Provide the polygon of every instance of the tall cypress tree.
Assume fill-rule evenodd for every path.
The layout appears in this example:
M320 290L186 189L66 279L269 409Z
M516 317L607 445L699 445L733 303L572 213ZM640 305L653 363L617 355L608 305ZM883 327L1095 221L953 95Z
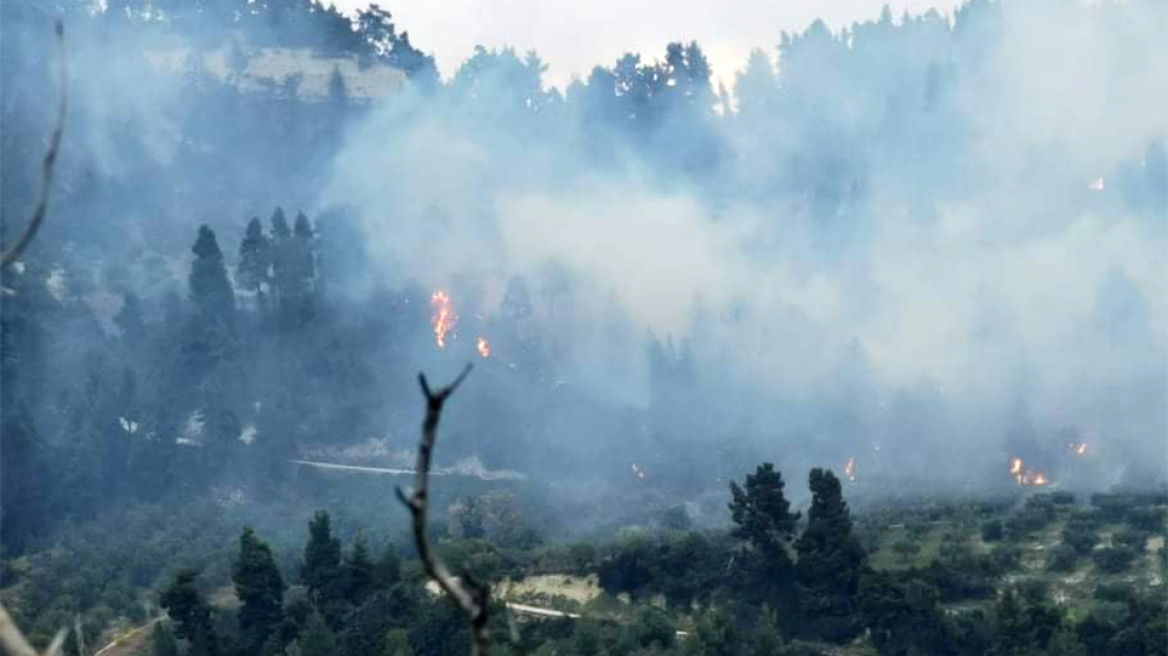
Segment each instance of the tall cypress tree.
M283 619L283 598L285 586L268 545L259 539L251 527L246 527L241 534L239 556L234 565L232 578L238 597L242 603L239 615L240 626L247 653L259 653L271 632L277 628Z
M124 293L122 306L114 317L114 322L121 332L124 343L140 349L146 334L146 330L143 310L138 296L131 292Z
M234 326L234 295L214 232L207 225L199 227L198 237L191 251L197 256L192 265L189 281L189 287L191 298L197 310L193 335L197 350L207 357L216 358L227 345Z
M271 228L270 249L271 273L271 283L275 305L281 306L285 298L292 286L292 259L290 252L292 245L292 231L282 207L276 207L270 219Z
M401 577L400 566L400 560L397 547L394 543L390 542L386 547L374 568L373 575L373 588L377 590L388 590L400 581Z
M339 539L332 536L330 518L326 510L318 510L308 524L310 536L304 552L304 560L301 573L302 579L317 607L331 623L337 620L344 609L347 589L346 573L342 561L342 548Z
M860 628L856 602L865 553L853 531L847 504L843 501L840 480L829 470L814 468L808 477L813 500L808 511L808 525L795 544L798 557L797 571L800 607L808 626L814 627L819 635L832 640L846 640L857 634Z
M265 299L264 288L268 281L272 255L270 241L264 233L262 224L257 217L253 217L248 224L245 235L239 246L240 260L237 267L237 278L243 288L256 294L261 308L265 306Z
M359 606L373 589L375 567L369 553L367 542L363 534L358 534L351 551L345 562L345 567L348 586L347 597L351 603Z
M198 573L194 570L185 568L178 571L172 584L162 592L160 601L162 606L166 608L172 620L176 622L176 636L189 640L192 646L188 651L189 656L215 656L218 652L217 640L212 627L211 609L198 590L195 581Z

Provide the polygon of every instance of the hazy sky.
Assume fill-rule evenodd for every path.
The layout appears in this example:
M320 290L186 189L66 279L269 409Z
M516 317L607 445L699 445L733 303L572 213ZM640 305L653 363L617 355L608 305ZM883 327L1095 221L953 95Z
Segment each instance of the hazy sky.
M415 46L435 54L443 76L449 75L479 44L489 47L512 45L522 52L534 48L550 66L546 79L560 87L575 74L584 78L596 63L611 65L624 51L634 51L651 60L662 56L668 41L698 39L710 59L716 75L731 85L734 72L742 67L751 48L762 47L772 54L782 31L802 31L816 18L823 18L833 30L878 16L883 5L888 3L897 18L906 10L916 15L934 7L950 15L960 0L681 0L382 0L378 3L392 12L398 25L409 31ZM334 0L339 8L351 11L369 4L369 0Z

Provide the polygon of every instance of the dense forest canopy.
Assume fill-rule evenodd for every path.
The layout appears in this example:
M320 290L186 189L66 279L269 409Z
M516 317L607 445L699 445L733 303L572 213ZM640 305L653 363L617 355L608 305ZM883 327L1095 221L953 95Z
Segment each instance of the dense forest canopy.
M57 100L52 18L65 17L70 107L47 223L0 288L0 530L5 558L40 559L106 524L148 534L165 507L210 526L207 538L162 538L105 607L116 608L178 566L211 567L166 579L173 636L203 653L333 652L346 624L374 599L434 617L435 634L458 617L402 594L397 573L366 582L384 540L407 520L383 485L315 466L408 470L417 440L417 370L451 378L469 360L478 366L449 410L435 472L444 475L449 538L467 562L505 567L476 550L498 540L526 555L501 562L538 571L530 552L551 536L606 536L633 524L734 531L622 543L601 559L560 551L615 594L663 594L681 606L707 602L715 570L731 560L748 624L735 628L725 607L695 629L707 638L741 629L755 645L794 631L790 617L821 617L801 638L847 641L913 608L928 626L912 646L875 631L880 653L923 653L976 629L945 619L939 605L992 584L946 578L964 567L996 582L1018 560L1008 551L975 562L954 546L926 588L870 570L848 511L931 495L1003 498L1043 486L1077 495L1168 486L1168 255L1168 5L1161 1L970 0L952 14L880 15L847 27L818 22L759 46L733 81L718 82L700 42L685 39L601 64L561 88L547 84L543 60L500 35L442 78L424 41L377 4L349 16L316 0L5 0L0 13L0 237L8 245L26 225ZM1006 518L1012 540L1066 525L1062 567L1087 562L1106 522L1042 497ZM332 545L327 515L313 519L314 559L366 581L342 585L292 559L287 521L319 506L335 512L348 540L358 528L376 530L377 546ZM1020 634L1072 640L1035 595L999 600ZM242 606L235 631L217 626L199 581L232 579ZM673 635L648 608L637 630L604 647L610 655L673 645ZM1154 613L1136 600L1106 621L1114 634ZM100 601L73 589L66 604L33 601L29 607L86 612ZM1126 543L1103 541L1099 568L1127 567ZM433 653L406 621L393 653ZM227 574L221 536L230 533L238 570ZM1136 517L1132 544L1163 527ZM1018 636L995 653L1024 654L1032 643ZM63 616L26 612L42 629ZM293 580L309 597L287 603ZM1087 653L1108 653L1108 634ZM191 549L167 556L169 539Z

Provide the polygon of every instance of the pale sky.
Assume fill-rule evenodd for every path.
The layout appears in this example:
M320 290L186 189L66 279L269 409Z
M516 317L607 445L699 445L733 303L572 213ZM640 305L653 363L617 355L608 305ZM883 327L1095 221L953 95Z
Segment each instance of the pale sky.
M734 73L743 66L752 47L762 47L773 56L782 31L802 31L816 18L823 18L834 31L858 21L877 18L884 4L889 4L897 19L906 9L915 15L934 7L950 16L961 0L692 0L380 0L379 5L391 11L399 28L408 30L415 46L435 55L442 75L447 77L480 44L489 47L514 46L520 53L534 48L550 67L544 80L562 87L574 74L584 78L595 64L611 65L624 51L638 52L649 61L662 57L668 41L697 39L703 47L717 76L731 86ZM333 0L339 8L349 11L368 5L370 0Z

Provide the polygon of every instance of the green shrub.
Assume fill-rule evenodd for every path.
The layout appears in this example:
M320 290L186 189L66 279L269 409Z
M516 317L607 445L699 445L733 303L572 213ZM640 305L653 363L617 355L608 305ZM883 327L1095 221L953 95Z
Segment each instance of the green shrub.
M1078 554L1082 556L1089 555L1098 540L1098 538L1092 525L1086 521L1080 520L1071 520L1064 526L1063 537L1063 543L1071 548Z
M1121 546L1112 546L1103 548L1095 551L1093 555L1093 559L1097 567L1101 570L1108 573L1119 573L1125 571L1138 554L1135 550L1129 547Z
M1073 570L1079 557L1077 552L1070 546L1063 544L1054 547L1048 552L1046 560L1046 566L1047 570L1055 572L1065 572Z
M995 518L983 522L981 526L981 531L982 539L987 542L993 542L1001 540L1004 535L1004 528L1001 519Z

